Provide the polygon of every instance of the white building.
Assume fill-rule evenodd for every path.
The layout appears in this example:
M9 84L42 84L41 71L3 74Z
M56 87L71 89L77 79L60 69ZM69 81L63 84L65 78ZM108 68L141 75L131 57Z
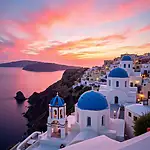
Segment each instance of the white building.
M111 138L116 139L122 139L124 136L124 121L121 119L114 119L110 118L110 111L108 103L106 99L101 93L92 90L87 92L86 92L80 96L78 103L76 106L75 110L76 124L80 131L86 130L90 130L94 132L98 135L106 135Z
M100 88L99 92L106 96L107 99L110 104L115 104L124 105L126 103L136 103L136 98L137 88L135 87L130 87L129 82L129 77L128 72L121 68L116 68L112 70L111 70L109 74L108 73L107 81L107 85L101 85Z
M142 93L144 97L142 98L146 99L150 99L150 81L149 79L147 83L145 79L142 86L141 93Z
M146 74L150 74L150 64L142 64L141 73L144 74L145 73Z
M134 121L135 121L141 116L145 114L150 112L150 102L147 101L147 104L143 103L145 104L135 104L129 105L125 107L125 116L126 132L127 134L131 139L134 135L134 131L133 127L134 125Z
M134 72L133 68L134 66L133 61L131 57L127 55L123 56L120 62L120 67L126 70L130 79L129 78L130 86L132 86L132 87L137 85L141 85L142 81L141 73L139 72Z

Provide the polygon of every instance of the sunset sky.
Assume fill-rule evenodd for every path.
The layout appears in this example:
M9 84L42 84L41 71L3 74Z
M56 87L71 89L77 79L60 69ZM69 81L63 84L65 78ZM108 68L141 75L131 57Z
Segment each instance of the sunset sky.
M25 59L59 63L63 64L87 66L100 65L104 59L111 59L123 53L133 53L142 54L150 51L150 0L0 0L0 62L5 62Z

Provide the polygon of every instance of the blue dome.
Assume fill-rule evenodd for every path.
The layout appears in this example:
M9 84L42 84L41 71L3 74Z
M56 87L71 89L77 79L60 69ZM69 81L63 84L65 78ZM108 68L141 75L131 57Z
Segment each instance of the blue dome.
M50 102L50 105L54 107L60 107L64 106L64 102L65 103L63 99L57 95L57 96L53 98Z
M124 69L117 67L119 68L116 68L110 71L109 75L108 76L108 77L119 78L128 78L128 74Z
M101 93L91 90L92 91L88 91L82 94L79 99L78 102L77 106L79 106L77 107L83 110L89 110L96 111L103 110L108 108L108 104L106 99Z
M121 61L132 61L132 58L130 56L126 55L122 57Z

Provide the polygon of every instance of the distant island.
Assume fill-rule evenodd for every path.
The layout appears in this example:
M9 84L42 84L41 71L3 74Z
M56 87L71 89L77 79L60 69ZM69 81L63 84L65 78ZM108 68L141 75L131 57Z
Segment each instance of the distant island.
M64 65L52 63L40 62L36 61L24 60L20 60L22 61L17 61L5 63L0 64L0 67L11 67L22 68L22 69L27 71L42 72L48 72L59 71L69 69L76 69L81 67L71 66Z

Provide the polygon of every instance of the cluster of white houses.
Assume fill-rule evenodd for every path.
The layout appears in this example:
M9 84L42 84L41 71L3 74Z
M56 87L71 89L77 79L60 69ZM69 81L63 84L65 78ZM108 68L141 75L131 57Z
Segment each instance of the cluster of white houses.
M47 131L43 133L36 132L31 135L17 147L17 150L49 150L55 150L65 146L64 150L80 149L85 148L86 145L90 145L85 149L106 149L104 150L110 149L110 145L115 145L113 150L125 149L129 146L130 148L132 142L124 142L125 130L129 137L133 137L133 122L144 113L150 112L150 101L148 101L148 98L150 98L150 89L147 93L147 100L142 103L143 104L137 103L137 86L145 86L149 84L149 81L143 80L140 73L134 72L133 67L133 62L130 56L124 56L121 60L119 66L111 70L107 75L107 80L106 84L100 86L98 91L92 90L86 92L81 95L78 102L75 106L75 112L70 115L71 116L66 117L66 105L64 101L58 94L50 101L49 108L49 116L47 122ZM142 138L144 142L147 137L150 139L150 133L145 134ZM93 77L99 81L99 72ZM139 142L141 141L135 138L135 139L132 143ZM95 143L95 147L92 148L90 143ZM135 145L131 149L138 149ZM121 109L123 107L125 111ZM146 90L140 89L144 91Z

